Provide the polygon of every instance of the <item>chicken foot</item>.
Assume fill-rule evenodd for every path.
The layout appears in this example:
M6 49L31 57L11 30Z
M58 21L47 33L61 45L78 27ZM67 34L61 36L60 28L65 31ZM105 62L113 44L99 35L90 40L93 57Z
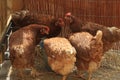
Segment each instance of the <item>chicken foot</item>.
M43 74L41 73L39 73L36 69L32 67L31 74L31 76L35 77Z
M91 80L92 73L90 72L89 71L88 80Z
M84 78L84 74L79 71L76 71L74 76L72 76L70 77L80 78L84 80L87 80Z

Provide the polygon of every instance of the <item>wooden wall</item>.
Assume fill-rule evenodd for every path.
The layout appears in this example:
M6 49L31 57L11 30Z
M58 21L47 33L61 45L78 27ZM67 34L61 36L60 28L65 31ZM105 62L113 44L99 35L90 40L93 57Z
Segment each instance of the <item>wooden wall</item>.
M10 14L15 11L22 10L23 8L23 0L0 0L0 39L1 41L1 37L4 32L5 28L7 27L6 24Z
M94 22L108 26L115 26L119 27L120 25L120 0L24 0L24 9L28 9L28 10L41 13L50 14L57 16L62 16L67 12L71 12L75 15L81 18L81 19Z
M1 35L4 28L4 26L6 23L7 13L6 8L6 4L7 4L6 0L0 0L0 38L1 40Z
M6 20L5 20L6 19L6 11L5 8L7 7L5 5L6 5L6 1L5 0L0 0L0 41L2 37L1 37L2 31L4 27L3 27L5 23ZM0 63L2 63L2 52L1 52L1 49L0 49ZM1 46L1 45L0 45ZM1 47L0 48L1 48Z

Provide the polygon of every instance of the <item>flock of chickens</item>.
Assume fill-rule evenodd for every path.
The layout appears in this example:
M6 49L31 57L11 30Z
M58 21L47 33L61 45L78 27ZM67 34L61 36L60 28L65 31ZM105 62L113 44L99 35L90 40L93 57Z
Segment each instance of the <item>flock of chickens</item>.
M23 71L26 67L31 69L31 75L34 77L40 75L40 74L34 67L35 64L34 61L36 57L35 47L40 42L42 38L45 38L44 43L44 48L46 52L48 60L48 63L52 70L57 73L63 75L63 79L61 80L66 80L67 76L71 73L72 73L75 67L77 67L77 71L86 71L89 73L88 80L92 79L91 78L91 73L100 67L101 60L103 55L107 51L112 48L113 43L119 41L120 39L120 29L119 29L115 27L108 27L94 23L90 22L84 22L74 16L70 13L66 13L64 17L65 18L56 18L50 15L46 15L31 13L28 11L20 11L22 12L17 12L12 15L12 20L14 24L15 27L13 27L13 32L10 37L9 42L10 54L10 58L12 66L14 69L18 70L21 77L24 77ZM65 26L67 24L72 32L67 38L65 37L57 37ZM78 74L79 77L82 74Z

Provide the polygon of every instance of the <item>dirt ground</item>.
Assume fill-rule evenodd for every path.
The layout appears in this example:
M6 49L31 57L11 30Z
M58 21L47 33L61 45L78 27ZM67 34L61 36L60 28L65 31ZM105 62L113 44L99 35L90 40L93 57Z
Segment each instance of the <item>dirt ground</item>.
M36 63L37 65L35 66L38 71L44 74L42 74L42 75L35 78L31 77L29 74L30 70L26 70L25 73L25 77L22 79L20 79L20 78L16 76L16 72L14 70L14 73L13 71L11 75L9 74L10 68L11 65L9 60L5 61L4 62L2 68L0 68L0 80L62 80L62 76L51 71L47 64L46 55L45 57L44 53L45 52L41 53L39 57L36 59ZM115 50L117 51L110 50L112 51L107 52L104 56L102 61L101 66L97 71L92 74L92 79L90 80L120 80L120 51ZM84 80L80 78L78 78L72 76L76 74L72 73L68 76L67 80ZM87 72L85 75L85 78L87 78L88 74L87 76ZM50 73L47 72L52 72Z

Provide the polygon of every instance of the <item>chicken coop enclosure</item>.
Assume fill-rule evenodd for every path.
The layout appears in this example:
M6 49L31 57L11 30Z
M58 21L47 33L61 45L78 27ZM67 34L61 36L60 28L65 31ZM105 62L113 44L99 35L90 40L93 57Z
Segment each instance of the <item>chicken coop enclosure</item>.
M17 11L24 10L28 10L32 12L46 14L54 15L56 17L62 17L64 16L66 12L72 12L72 14L78 17L83 20L87 21L91 21L97 23L107 26L113 26L120 27L120 22L119 24L120 18L120 4L119 6L120 1L118 0L87 0L63 0L65 1L61 0L5 0L1 0L0 7L1 12L0 13L1 17L0 18L0 33L2 34L3 30L4 32L5 25L9 15L14 12Z
M3 55L6 50L7 50L7 45L6 47L7 41L6 41L2 41L6 39L7 40L8 37L6 37L5 38L7 29L9 29L8 26L7 21L8 23L8 19L11 13L13 13L17 11L25 10L29 10L31 12L42 14L54 15L52 16L57 17L64 17L65 13L70 12L74 15L81 19L81 20L85 21L89 21L103 25L107 26L108 27L112 27L114 26L120 28L120 0L0 0L0 62L1 64L4 60ZM112 63L112 65L116 65L120 67L120 63L115 63L119 61L120 56L119 56L120 52L120 42L116 42L113 47L110 51L110 54L112 55L106 55L106 57L104 61L107 61L101 64L106 65L108 63L110 63L110 67ZM112 61L111 58L107 59L109 58L107 57L112 57L117 60ZM65 34L68 31L64 31ZM120 79L116 79L114 80L119 80ZM113 54L111 53L115 53L115 55ZM110 80L109 79L105 79L108 80ZM110 79L112 80L113 80L115 79ZM114 57L119 57L117 58ZM110 60L111 62L108 61ZM50 79L45 79L48 80ZM99 79L102 80L104 79ZM10 23L9 25L11 25ZM3 39L4 37L5 39ZM117 52L117 56L116 54ZM44 78L43 80L45 80ZM76 78L75 80L77 80ZM94 78L93 80L95 80Z

